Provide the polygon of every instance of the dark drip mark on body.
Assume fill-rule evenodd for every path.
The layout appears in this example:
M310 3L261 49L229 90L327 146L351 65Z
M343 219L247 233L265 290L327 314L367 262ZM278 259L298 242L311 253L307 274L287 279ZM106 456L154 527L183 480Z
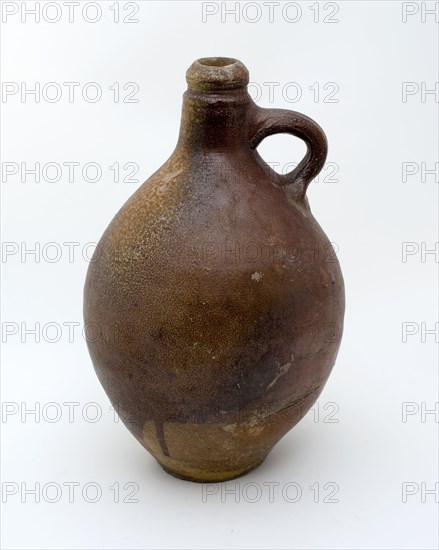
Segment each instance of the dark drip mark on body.
M166 443L164 429L164 422L162 421L154 421L157 439L160 445L162 451L164 455L168 457L170 456L168 448Z

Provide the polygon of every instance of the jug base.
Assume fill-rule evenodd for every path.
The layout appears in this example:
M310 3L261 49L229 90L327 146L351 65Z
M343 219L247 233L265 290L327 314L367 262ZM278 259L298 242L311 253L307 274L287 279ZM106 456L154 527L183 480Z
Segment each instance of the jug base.
M165 472L179 479L200 483L214 483L232 480L245 475L258 467L264 462L265 458L264 459L248 467L235 470L219 471L207 471L183 468L177 470L164 465L159 462L160 465Z

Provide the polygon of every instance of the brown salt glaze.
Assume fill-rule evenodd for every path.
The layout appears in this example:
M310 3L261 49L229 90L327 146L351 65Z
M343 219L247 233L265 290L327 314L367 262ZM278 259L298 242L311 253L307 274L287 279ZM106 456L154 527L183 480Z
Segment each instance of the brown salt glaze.
M305 195L307 186L323 167L327 152L326 135L312 119L294 111L258 108L247 93L248 71L238 59L210 58L196 60L186 73L188 89L184 95L180 135L175 150L165 164L140 187L116 215L102 237L89 268L85 286L84 316L87 326L99 327L99 336L87 340L96 374L127 427L167 472L181 478L202 482L227 480L241 475L260 465L275 444L306 414L321 392L335 362L341 338L344 310L344 289L340 267L326 236L312 215ZM299 137L308 145L304 160L289 174L277 175L261 158L255 148L266 136L283 132Z

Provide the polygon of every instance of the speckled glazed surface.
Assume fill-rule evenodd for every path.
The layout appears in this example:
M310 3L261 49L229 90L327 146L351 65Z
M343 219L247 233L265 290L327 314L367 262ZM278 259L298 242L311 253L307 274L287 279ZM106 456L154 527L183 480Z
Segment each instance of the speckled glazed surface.
M99 327L99 336L87 341L96 374L127 427L168 473L194 481L221 481L242 475L261 463L279 439L301 419L319 396L334 364L340 343L344 311L344 287L339 265L328 239L311 213L305 194L308 183L317 175L325 162L327 147L323 130L308 117L292 111L258 108L247 93L248 71L241 62L225 58L198 59L187 71L188 90L184 96L180 136L176 148L166 163L139 188L119 211L102 237L86 276L84 308L85 323ZM255 150L264 137L279 132L294 134L305 141L309 151L296 169L283 177L273 172Z

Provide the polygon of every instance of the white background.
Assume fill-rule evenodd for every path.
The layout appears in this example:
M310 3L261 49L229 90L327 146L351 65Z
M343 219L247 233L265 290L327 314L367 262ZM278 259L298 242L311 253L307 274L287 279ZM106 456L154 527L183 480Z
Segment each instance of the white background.
M235 4L208 3L212 12L203 23L202 2L138 2L137 24L122 22L134 9L125 2L119 2L120 22L115 22L114 2L101 2L102 17L92 24L82 16L83 1L70 24L67 8L58 2L61 19L53 24L57 9L40 2L41 22L29 14L24 22L21 3L5 2L13 12L1 25L1 75L3 82L16 83L19 92L1 97L3 286L2 299L2 548L17 549L270 548L343 549L436 549L438 495L428 493L437 483L437 416L425 412L438 406L435 334L426 334L437 322L435 279L438 257L424 252L435 248L438 174L421 174L421 166L431 170L437 160L437 95L421 93L438 85L436 16L425 13L435 2L336 2L300 3L300 8L273 5L272 21L266 4L241 3L238 17L224 12ZM177 138L185 71L195 58L225 55L243 60L250 72L251 92L260 105L300 110L318 121L327 134L330 147L328 161L337 164L338 173L310 184L309 197L313 213L337 248L346 286L345 334L335 368L317 406L277 446L259 469L236 481L208 486L178 480L164 473L115 416L93 370L82 332L82 289L92 247L123 202L171 154ZM305 150L299 141L284 136L269 138L259 149L268 162L298 161ZM15 166L29 168L36 164L80 162L72 183L65 166L58 182L47 181L55 172L43 172L38 183L33 175L5 174ZM58 83L63 92L58 102L19 93L36 84ZM138 164L137 182L115 182L111 166L119 162L122 178L129 174L122 167L129 162ZM87 162L98 163L103 172L99 182L86 181L80 171ZM83 99L84 84L98 82L103 97L95 103ZM136 103L123 102L127 82L137 83ZM62 82L79 82L72 103ZM403 179L403 163L409 163L420 170ZM121 93L118 103L110 87L119 82ZM69 503L68 482L79 484ZM326 102L328 92L336 86L335 102ZM97 486L103 492L99 501L91 503ZM414 93L403 97L404 81ZM70 418L66 402L77 403ZM39 500L25 491L36 486ZM76 323L72 339L66 323ZM138 486L132 502L122 502ZM277 83L270 98L268 82ZM94 20L94 7L85 16ZM277 484L272 495L267 483ZM294 89L302 93L294 103ZM119 483L120 502L114 497ZM403 258L404 246L411 254Z

